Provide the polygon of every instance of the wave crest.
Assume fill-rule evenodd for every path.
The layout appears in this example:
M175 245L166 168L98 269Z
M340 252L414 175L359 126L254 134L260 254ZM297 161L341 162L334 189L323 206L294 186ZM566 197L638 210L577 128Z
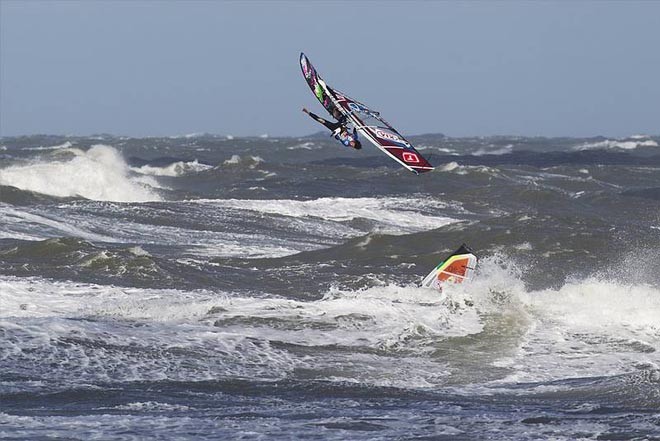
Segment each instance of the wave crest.
M74 155L66 161L52 157L48 159L24 165L16 165L0 169L0 185L14 186L20 189L58 197L81 197L92 200L122 202L141 202L162 200L152 189L159 187L157 182L145 177L138 179L131 176L129 167L119 151L108 145L95 145L86 151L75 148L68 148L65 152Z

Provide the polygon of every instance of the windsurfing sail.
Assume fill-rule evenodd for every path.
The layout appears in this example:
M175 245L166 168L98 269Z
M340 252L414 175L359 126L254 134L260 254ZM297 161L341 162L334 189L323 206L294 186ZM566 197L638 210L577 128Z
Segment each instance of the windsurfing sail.
M433 170L434 168L397 130L381 117L380 113L373 110L364 104L328 86L318 74L304 53L300 54L300 62L303 75L312 91L327 111L332 115L337 111L346 116L347 120L351 122L363 138L367 139L382 151L407 169L417 174Z
M442 262L423 279L421 286L423 287L439 289L443 283L462 283L470 279L476 268L478 258L466 244L462 244L460 248L453 253Z

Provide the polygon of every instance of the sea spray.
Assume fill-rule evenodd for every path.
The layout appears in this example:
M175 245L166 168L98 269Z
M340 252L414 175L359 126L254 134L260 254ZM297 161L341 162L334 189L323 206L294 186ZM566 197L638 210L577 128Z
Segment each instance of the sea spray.
M123 202L136 202L157 201L162 199L152 188L158 185L149 186L143 178L138 182L132 178L128 166L119 151L108 145L95 145L86 151L75 148L58 150L59 155L42 157L28 164L16 165L0 169L0 185L12 186L25 190L60 197L81 197L93 200ZM69 153L66 159L61 158L63 152Z

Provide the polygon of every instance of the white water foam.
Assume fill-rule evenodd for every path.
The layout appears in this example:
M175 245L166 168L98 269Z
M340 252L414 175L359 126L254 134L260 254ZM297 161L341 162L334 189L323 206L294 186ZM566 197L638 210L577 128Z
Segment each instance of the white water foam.
M424 388L447 384L484 384L484 377L492 376L491 385L500 388L525 382L617 375L650 366L660 367L660 289L650 286L588 280L566 284L561 288L528 292L513 269L502 269L498 261L483 260L477 278L469 284L447 286L443 296L436 291L412 286L383 285L359 290L331 289L321 300L307 301L267 296L249 296L218 292L125 288L2 276L0 280L0 327L22 338L7 339L0 346L3 357L35 357L32 363L65 359L69 366L78 366L75 372L54 369L53 378L77 376L91 380L175 378L196 380L208 378L283 378L298 368L305 371L306 378L412 388ZM111 352L85 350L86 341L115 348ZM21 351L28 344L32 351Z
M219 207L247 210L296 218L316 218L338 222L344 222L356 219L367 219L377 224L375 231L390 234L402 234L438 228L451 223L458 222L458 220L439 214L425 214L419 209L439 211L450 206L440 201L427 199L390 197L386 198L337 198L333 197L302 201L286 199L267 200L226 199L190 201L197 203L207 204Z
M440 172L447 172L455 170L459 168L460 166L457 162L453 161L448 163L447 163L437 167L435 168Z
M526 341L514 363L518 371L508 380L521 381L541 381L559 378L571 378L619 374L650 366L660 370L660 288L643 285L626 285L615 282L590 279L579 282L568 283L558 290L545 290L526 294L522 298L533 315L538 319L526 337Z
M414 147L419 151L432 150L439 153L444 153L454 155L459 155L459 153L455 150L449 148L430 145L421 144Z
M34 213L4 203L0 203L0 238L10 238L22 240L42 240L54 237L69 236L82 238L87 240L107 242L117 242L115 238L105 235L92 232L95 225L88 225L80 226L74 221L68 221L57 214Z
M302 143L287 147L288 150L297 150L301 149L306 150L313 150L322 148L323 147L318 145L313 142L308 141L306 142L302 142Z
M636 136L630 140L605 139L607 140L591 143L585 143L574 147L574 150L608 149L632 150L641 147L658 147L658 143L654 140L647 137Z
M245 164L249 166L250 168L254 168L264 161L262 157L256 156L250 156L250 155L243 157L239 155L234 154L228 159L223 162L224 165L236 165Z
M53 146L48 146L32 147L24 148L23 150L43 151L48 150L55 150L71 148L74 145L69 141L67 141L62 144L57 145Z
M83 415L68 413L64 415L57 414L25 416L0 412L0 424L3 428L3 438L28 440L45 439L84 439L88 440L109 439L117 441L133 441L145 439L156 440L189 439L193 437L200 439L210 439L207 434L216 439L234 439L245 438L245 434L266 433L273 431L280 433L282 438L291 438L288 427L277 429L264 422L262 427L255 427L253 422L247 423L244 417L229 418L232 423L228 423L228 418L209 417L190 417L184 406L162 405L160 410L146 408L142 409L118 406L111 410L101 407L89 408L93 415Z
M506 178L503 172L496 168L485 166L475 166L461 165L454 161L452 161L436 168L435 172L448 172L453 173L459 175L466 175L470 173L480 173L489 175L494 177L501 178Z
M478 276L469 285L465 285L476 308L487 314L497 313L507 315L520 327L515 347L498 355L490 364L495 367L504 367L510 370L509 375L494 382L498 386L527 382L541 382L572 378L608 376L627 373L650 366L660 370L660 289L656 286L623 282L615 280L586 279L569 282L558 288L530 291L526 290L515 267L502 269L501 257L481 260Z
M0 203L0 238L10 238L24 240L42 240L59 237L76 237L95 242L127 242L154 245L179 245L189 247L181 254L210 257L239 257L246 258L279 257L319 248L319 242L273 238L265 234L249 234L189 229L160 225L145 224L101 216L90 218L65 211L42 211L27 209L19 209L7 204ZM334 230L334 236L346 237L345 229L341 231ZM93 231L103 231L107 234L98 234ZM107 210L113 207L103 207ZM323 231L332 231L327 228Z
M140 182L131 177L129 168L120 153L114 147L103 145L96 145L85 151L73 148L63 150L74 155L73 159L61 160L52 158L25 165L16 165L0 169L0 185L14 186L20 189L60 197L82 197L93 200L123 202L134 202L157 201L162 199L152 190L159 185L154 181L151 187L143 176Z
M491 155L502 155L507 154L512 152L513 148L513 144L507 144L509 145L498 147L499 146L490 145L487 147L482 147L477 150L472 154L476 156Z
M271 380L284 378L299 363L284 350L273 348L267 340L257 341L243 335L219 329L199 322L222 294L203 291L184 292L175 290L138 289L65 282L56 282L35 278L0 277L0 327L8 338L0 342L0 357L6 365L13 363L13 369L42 379L53 385L75 382L155 380L169 379L195 381L228 378L242 378ZM0 388L13 387L0 381Z
M145 175L160 176L176 177L199 172L211 169L213 166L205 164L199 163L197 159L189 162L179 161L163 167L144 165L140 167L131 167L132 171Z
M276 298L240 297L208 292L125 288L65 282L53 282L37 278L1 277L0 282L0 301L4 306L0 314L0 325L11 337L0 343L0 356L33 365L43 379L85 381L120 381L158 379L200 380L226 378L272 379L285 377L295 369L304 369L321 379L383 385L406 385L410 387L427 387L438 383L446 374L442 362L419 356L429 350L428 343L443 336L472 334L481 328L475 312L456 315L461 320L451 320L449 310L443 306L444 298L435 291L412 287L386 286L357 291L332 290L322 299L310 302ZM323 353L306 355L279 348L279 343L311 347L353 347L357 353L338 353L328 358ZM372 350L384 351L383 355L369 354ZM52 368L53 362L62 368ZM99 350L88 350L87 345ZM369 349L362 354L360 348Z
M233 208L223 209L214 206L209 209L200 203L175 201L165 205L142 207L117 203L79 200L46 207L16 207L10 204L0 203L0 238L11 238L25 240L41 240L60 237L78 237L89 241L137 243L149 245L173 245L185 247L181 252L183 257L197 256L214 257L267 258L289 255L335 245L346 239L362 235L364 231L344 224L315 218L290 218L275 216L267 221L269 231L241 229L236 218L263 224L263 215L257 212L238 213ZM153 224L150 220L151 216L135 218L136 214L150 214L154 216L170 216L172 208L183 204L194 220L178 226ZM219 230L215 225L224 225L227 227Z
M167 138L174 139L192 139L207 136L208 134L204 132L194 132L192 133L180 135L172 135Z

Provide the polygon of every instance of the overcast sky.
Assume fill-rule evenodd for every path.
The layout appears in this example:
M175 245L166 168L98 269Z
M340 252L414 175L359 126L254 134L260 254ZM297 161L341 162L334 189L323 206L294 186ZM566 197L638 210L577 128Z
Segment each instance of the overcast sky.
M298 61L300 50L307 54L327 83L376 108L404 134L440 132L453 136L506 134L556 136L624 136L641 133L660 134L660 2L352 2L322 2L30 1L0 0L0 136L42 133L81 135L104 133L135 136L185 134L199 132L239 135L301 135L319 131L319 126L300 112L301 107L323 111L302 78Z

